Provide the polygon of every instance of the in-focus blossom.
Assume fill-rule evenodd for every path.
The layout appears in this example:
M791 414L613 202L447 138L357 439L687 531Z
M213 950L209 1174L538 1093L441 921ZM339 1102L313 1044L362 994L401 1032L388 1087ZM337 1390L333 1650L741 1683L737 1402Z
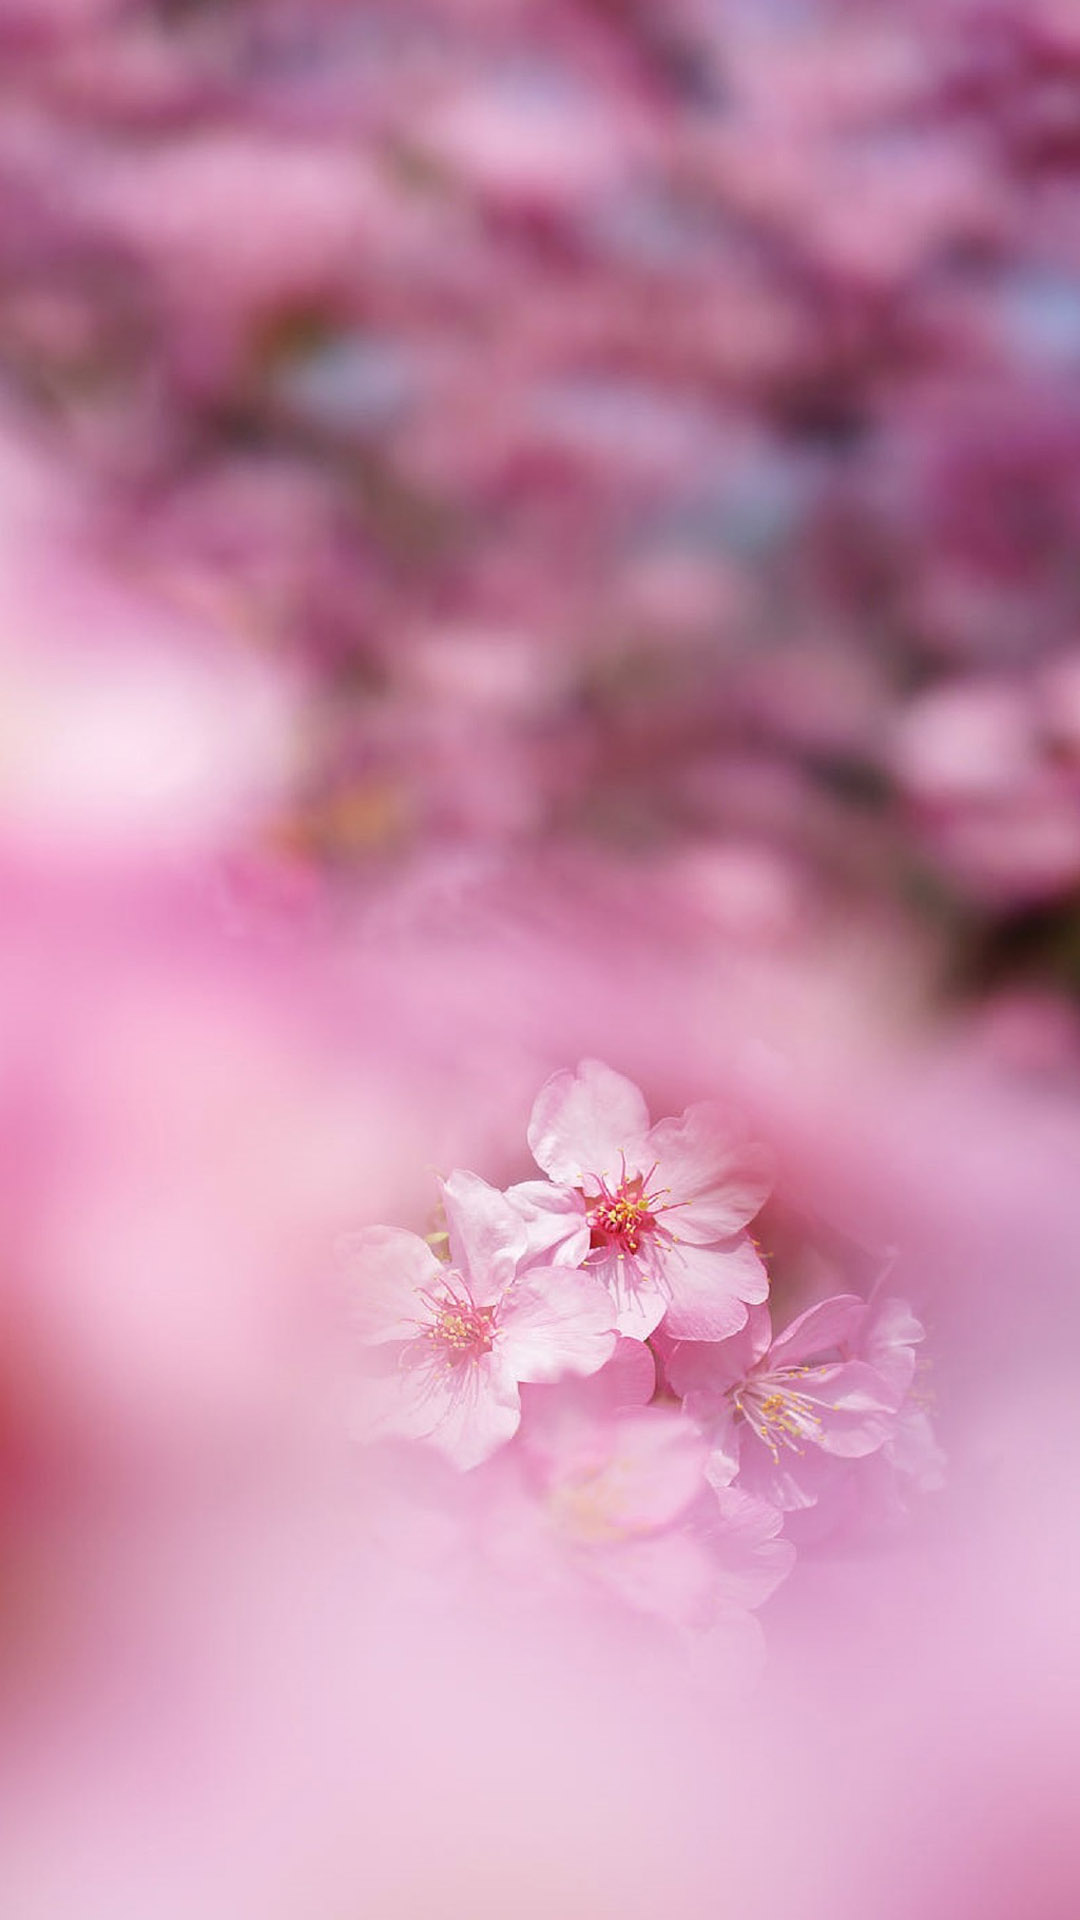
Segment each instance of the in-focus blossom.
M426 1240L406 1230L375 1226L347 1238L342 1249L354 1290L355 1321L366 1344L384 1349L389 1365L367 1382L360 1422L385 1433L431 1440L462 1468L473 1467L513 1436L521 1420L519 1382L554 1381L566 1374L591 1374L608 1360L616 1343L610 1299L592 1277L562 1267L518 1269L528 1252L527 1224L503 1196L476 1175L457 1171L442 1185L449 1240L449 1264L441 1263Z
M858 1458L878 1450L892 1434L911 1376L907 1363L911 1351L903 1336L916 1324L900 1302L891 1302L881 1317L870 1358L857 1358L868 1304L854 1295L840 1295L813 1305L774 1340L767 1306L752 1307L745 1330L723 1343L675 1345L666 1367L671 1386L683 1399L684 1409L700 1426L710 1442L709 1476L718 1487L738 1482L786 1511L813 1505L819 1497L824 1457Z
M577 1223L589 1229L588 1268L607 1285L616 1304L619 1332L644 1339L663 1321L672 1337L713 1342L730 1336L746 1322L748 1304L764 1302L768 1287L765 1269L745 1228L766 1200L771 1182L767 1151L747 1141L718 1106L699 1102L681 1116L651 1124L643 1096L633 1083L596 1060L584 1060L577 1071L555 1073L538 1094L528 1130L529 1148L552 1182L577 1195Z

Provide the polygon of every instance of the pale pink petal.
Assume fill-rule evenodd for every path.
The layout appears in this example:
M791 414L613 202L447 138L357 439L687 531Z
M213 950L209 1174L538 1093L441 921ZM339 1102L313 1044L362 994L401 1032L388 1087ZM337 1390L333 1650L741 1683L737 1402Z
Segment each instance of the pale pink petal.
M855 1345L867 1311L865 1301L854 1295L838 1295L816 1303L795 1319L772 1343L769 1359L769 1368L800 1364L823 1358L833 1350Z
M707 1102L690 1106L681 1118L664 1119L651 1129L644 1150L656 1169L649 1181L649 1191L670 1190L671 1203L679 1209L669 1222L680 1238L701 1245L736 1234L759 1212L773 1185L772 1157L766 1148L747 1141L720 1107Z
M623 1289L616 1302L616 1327L620 1336L643 1342L648 1340L662 1319L667 1305L666 1296L649 1280L633 1290Z
M650 1118L642 1095L633 1083L596 1060L585 1059L574 1074L564 1070L552 1076L538 1094L528 1128L528 1144L538 1164L552 1180L577 1188L589 1178L619 1180L624 1159L630 1172L644 1170L640 1162Z
M598 1251L589 1256L587 1271L607 1289L614 1303L616 1329L620 1335L642 1342L648 1340L663 1318L667 1303L667 1295L655 1273L638 1261L621 1258L615 1251Z
M707 1545L687 1534L673 1530L646 1538L630 1540L595 1549L588 1557L589 1571L628 1605L679 1625L701 1628L711 1621L715 1606L715 1584L712 1558Z
M588 1386L595 1390L597 1400L613 1411L647 1406L653 1397L656 1385L656 1365L649 1347L636 1339L619 1336L611 1359Z
M895 1478L884 1463L881 1450L856 1465L811 1448L801 1466L797 1498L788 1497L773 1503L784 1506L786 1533L799 1551L820 1544L848 1525L858 1530L865 1508L880 1508L878 1489L884 1476L889 1486L887 1504L892 1507ZM747 1490L759 1491L756 1480L752 1490L748 1480Z
M937 1491L943 1486L946 1457L936 1440L928 1414L921 1407L903 1410L883 1449L884 1456L897 1471L910 1478L921 1491Z
M520 1422L520 1397L511 1371L495 1353L452 1368L422 1343L412 1342L393 1348L380 1346L361 1380L351 1425L356 1436L365 1440L380 1439L424 1440L438 1448L458 1469L472 1468L512 1437Z
M441 1279L444 1270L427 1244L418 1236L403 1229L375 1226L341 1238L337 1251L351 1286L351 1318L365 1341L370 1343L413 1338L426 1319L420 1295Z
M816 1446L808 1445L800 1454L781 1448L775 1457L746 1424L741 1421L741 1453L738 1485L742 1491L786 1513L812 1508L833 1485L840 1468L838 1462ZM719 1491L726 1483L710 1464L709 1480Z
M526 1439L552 1431L565 1431L569 1420L603 1421L619 1411L645 1408L652 1401L656 1384L656 1365L648 1345L619 1335L611 1359L590 1377L566 1377L557 1387L524 1385L523 1394Z
M419 1436L422 1427L425 1436L463 1471L475 1467L513 1437L520 1423L520 1397L512 1370L494 1352L458 1369L441 1369L427 1380L416 1377L406 1383L405 1401L412 1404L401 1420L413 1423L397 1425L395 1431ZM417 1368L416 1376L428 1370Z
M560 1267L531 1269L527 1276L519 1279L506 1297L500 1320L500 1352L519 1381L552 1382L569 1373L590 1375L610 1360L615 1347L614 1306L605 1289L589 1276Z
M754 1362L760 1361L769 1350L772 1338L772 1326L769 1308L763 1301L756 1300L751 1302L748 1309L747 1330Z
M821 1426L816 1444L827 1453L849 1458L861 1457L879 1448L894 1430L897 1406L888 1384L876 1370L860 1362L847 1362L834 1367L815 1370L813 1381L800 1380L799 1389L811 1399Z
M681 1398L695 1391L720 1394L745 1377L768 1349L770 1328L768 1308L763 1303L748 1307L746 1322L738 1332L720 1341L665 1340L664 1360L666 1377L673 1391Z
M915 1347L924 1340L924 1329L904 1300L892 1297L872 1300L866 1317L861 1350L864 1358L889 1381L899 1398L910 1388L916 1369Z
M763 1604L789 1574L797 1557L792 1543L781 1537L782 1512L737 1488L728 1486L714 1489L714 1516L706 1532L715 1557L717 1597L724 1608L753 1609Z
M651 1408L595 1419L567 1420L560 1429L552 1425L542 1434L531 1433L525 1441L546 1463L549 1486L556 1511L569 1535L589 1545L646 1533L671 1524L702 1493L707 1447L690 1422L672 1408Z
M451 1411L452 1389L445 1372L431 1353L410 1343L393 1349L379 1348L379 1360L365 1370L359 1398L360 1419L353 1429L364 1438L427 1439Z
M678 1340L718 1341L730 1337L746 1324L748 1303L762 1303L768 1294L767 1272L748 1237L742 1235L726 1245L704 1248L682 1245L672 1250L664 1267L669 1299L665 1320L666 1330Z
M527 1244L525 1221L504 1194L475 1174L458 1169L441 1185L448 1230L452 1264L466 1276L474 1300L481 1305L493 1302L513 1279L518 1263L525 1255Z
M511 1186L506 1192L507 1200L522 1219L526 1233L526 1248L523 1264L537 1263L581 1267L589 1250L589 1231L583 1197L572 1188L560 1187L546 1181L527 1181Z
M704 1433L710 1449L705 1477L714 1488L730 1485L739 1473L741 1460L741 1436L746 1431L745 1423L737 1420L731 1401L713 1394L693 1392L688 1394L683 1403L684 1412Z
M424 1341L379 1345L366 1356L352 1426L358 1438L428 1439L450 1415L466 1383L462 1375L451 1375Z

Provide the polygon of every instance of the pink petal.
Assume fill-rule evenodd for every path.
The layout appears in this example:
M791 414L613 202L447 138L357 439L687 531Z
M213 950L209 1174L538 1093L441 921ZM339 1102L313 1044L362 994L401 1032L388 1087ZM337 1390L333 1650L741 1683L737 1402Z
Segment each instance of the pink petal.
M559 1490L566 1513L571 1518L579 1502L584 1520L594 1519L598 1536L627 1537L670 1525L702 1491L707 1450L702 1438L681 1414L668 1408L652 1408L617 1415L576 1428L568 1426L563 1436L550 1435L547 1450L550 1485Z
M615 1503L623 1526L636 1531L672 1523L702 1489L707 1450L703 1440L683 1414L662 1407L621 1415L613 1424L614 1444L610 1464L616 1479Z
M632 1290L622 1290L616 1303L616 1328L620 1336L642 1342L647 1341L662 1320L667 1306L666 1297L653 1282L649 1281Z
M463 1471L478 1465L514 1436L520 1423L520 1399L513 1373L494 1352L458 1369L419 1367L403 1371L400 1409L389 1431L429 1440Z
M587 1272L605 1287L614 1303L616 1329L620 1335L642 1342L648 1339L663 1319L667 1303L667 1296L654 1273L641 1262L623 1258L611 1251L593 1254L589 1260Z
M764 1268L748 1237L742 1236L725 1246L703 1248L681 1245L671 1251L664 1267L669 1296L664 1327L677 1339L716 1341L730 1337L747 1323L747 1303L763 1303L768 1293L768 1279Z
M839 1470L836 1461L816 1446L810 1445L800 1454L781 1448L777 1459L746 1423L741 1423L741 1445L739 1486L742 1491L783 1512L800 1511L814 1507L823 1492L831 1487ZM715 1487L718 1483L710 1471L709 1479Z
M523 1411L522 1447L551 1468L553 1462L569 1460L571 1448L583 1460L596 1462L598 1433L606 1434L611 1417L622 1411L639 1411L650 1403L655 1389L655 1363L648 1347L637 1341L619 1337L611 1360L589 1377L567 1377L557 1384L523 1385L522 1397Z
M763 1604L789 1574L797 1557L791 1541L781 1538L782 1514L773 1507L733 1486L715 1489L715 1516L708 1535L715 1558L718 1597L725 1608L753 1609Z
M619 1335L612 1358L596 1376L594 1383L598 1397L612 1410L647 1406L653 1397L656 1385L656 1367L652 1353L645 1343Z
M449 1235L451 1261L467 1279L474 1300L481 1305L494 1301L511 1282L528 1245L524 1219L503 1194L475 1174L458 1169L441 1185Z
M754 1217L769 1196L773 1182L772 1158L767 1149L747 1141L720 1108L712 1103L700 1103L690 1107L680 1119L665 1119L651 1129L644 1151L657 1168L649 1183L651 1191L668 1188L679 1212L669 1222L682 1239L699 1245L734 1235Z
M710 1449L706 1472L707 1481L715 1488L730 1485L740 1472L741 1436L745 1429L744 1424L737 1420L731 1404L726 1398L704 1393L690 1393L683 1402L684 1413L702 1430Z
M505 1192L507 1200L522 1219L526 1233L525 1263L553 1264L581 1267L589 1250L589 1230L582 1196L572 1189L557 1186L545 1180L516 1183Z
M444 1270L428 1245L418 1236L403 1229L376 1226L343 1237L338 1244L338 1254L345 1267L352 1291L351 1317L364 1340L371 1343L414 1338L426 1317L419 1295L442 1277Z
M681 1398L695 1391L721 1395L731 1386L745 1378L767 1347L768 1309L761 1306L749 1308L745 1325L730 1337L717 1341L672 1341L665 1362L665 1372L672 1390ZM766 1334L765 1347L761 1347L760 1315L765 1317Z
M582 1061L575 1075L565 1070L552 1076L538 1094L528 1128L528 1143L536 1161L553 1180L572 1187L581 1186L587 1177L619 1179L624 1154L630 1171L641 1170L640 1156L650 1120L643 1096L633 1083L598 1061L589 1059Z
M610 1359L615 1347L614 1312L610 1296L594 1279L563 1267L531 1269L527 1277L520 1278L507 1296L500 1318L500 1351L518 1381L553 1382L568 1373L588 1375L596 1371Z
M812 1382L800 1382L800 1390L806 1392L821 1423L817 1445L825 1452L847 1458L861 1457L874 1451L886 1441L895 1429L897 1405L886 1380L872 1368L861 1362L847 1362L835 1367L820 1370Z
M896 1470L912 1478L920 1491L935 1491L943 1487L946 1456L936 1441L929 1417L921 1408L904 1409L884 1447L885 1457Z
M392 1353L385 1346L379 1349L380 1360L386 1358L386 1364L366 1370L361 1386L358 1420L353 1424L357 1436L366 1439L377 1438L427 1439L450 1410L450 1390L442 1369L426 1354L418 1361L410 1358L409 1345L405 1344Z
M824 1356L833 1350L856 1343L867 1310L865 1301L854 1295L838 1295L817 1303L798 1316L772 1343L769 1360L770 1368L804 1363Z
M915 1347L924 1339L924 1329L903 1300L896 1298L885 1298L871 1303L864 1332L862 1354L890 1383L900 1398L910 1387L916 1368Z
M748 1309L747 1330L755 1363L761 1359L769 1350L772 1338L772 1328L770 1312L766 1303L759 1301L752 1301Z

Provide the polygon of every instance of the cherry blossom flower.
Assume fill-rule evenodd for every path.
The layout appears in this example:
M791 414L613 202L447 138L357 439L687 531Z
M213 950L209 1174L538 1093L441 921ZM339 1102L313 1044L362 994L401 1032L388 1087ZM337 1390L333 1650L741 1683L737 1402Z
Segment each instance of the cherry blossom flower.
M762 1603L791 1569L795 1549L778 1538L782 1518L776 1510L737 1489L712 1490L706 1478L708 1444L690 1420L671 1406L644 1405L642 1396L651 1392L653 1367L647 1348L623 1338L609 1364L589 1379L526 1390L524 1419L518 1439L493 1465L485 1529L495 1561L539 1595L587 1582L622 1604L677 1624L702 1628L742 1616Z
M707 1102L689 1107L682 1117L651 1124L643 1096L633 1083L596 1060L586 1059L576 1073L558 1072L542 1088L533 1109L527 1138L534 1157L553 1182L577 1195L577 1230L588 1227L588 1268L604 1281L616 1302L618 1331L644 1339L662 1322L675 1338L715 1341L731 1336L745 1323L749 1304L765 1301L768 1285L764 1267L745 1228L763 1204L771 1184L766 1150L748 1142L719 1107Z
M355 1319L365 1343L383 1350L389 1365L373 1365L360 1419L370 1430L431 1440L461 1468L473 1467L513 1436L520 1422L519 1381L555 1381L567 1373L590 1374L609 1358L616 1343L610 1299L592 1277L562 1267L518 1269L528 1250L527 1224L504 1197L473 1173L456 1172L442 1185L449 1240L449 1264L441 1263L425 1240L406 1230L375 1226L348 1238L342 1249L355 1291Z
M786 1511L816 1504L829 1458L857 1459L881 1448L895 1431L897 1415L910 1383L908 1336L917 1325L901 1302L890 1302L875 1332L869 1358L859 1357L868 1304L854 1295L839 1295L811 1306L774 1339L767 1307L752 1306L746 1327L730 1341L708 1344L676 1343L667 1361L667 1379L710 1443L709 1478L722 1488L734 1481Z

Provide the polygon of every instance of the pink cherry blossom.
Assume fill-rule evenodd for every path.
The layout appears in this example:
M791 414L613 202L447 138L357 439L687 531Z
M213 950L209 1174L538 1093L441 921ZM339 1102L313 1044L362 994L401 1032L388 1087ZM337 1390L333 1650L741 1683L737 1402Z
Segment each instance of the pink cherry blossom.
M855 1295L839 1295L811 1306L774 1340L767 1307L752 1306L746 1327L730 1341L709 1344L677 1343L668 1358L667 1379L710 1442L709 1478L721 1488L735 1481L786 1511L816 1504L829 1457L858 1458L880 1449L894 1431L897 1413L909 1385L905 1337L916 1324L901 1303L891 1301L874 1337L873 1358L856 1358L868 1313L867 1304Z
M356 1323L367 1345L384 1349L384 1364L367 1383L360 1423L370 1431L431 1440L461 1468L473 1467L513 1436L520 1422L519 1381L554 1381L566 1374L589 1374L603 1365L614 1349L613 1311L607 1294L591 1277L558 1266L517 1272L527 1253L527 1225L506 1198L473 1173L456 1172L442 1185L449 1239L449 1264L443 1264L420 1236L397 1228L373 1227L348 1238L343 1248L354 1290Z
M651 1390L652 1360L641 1344L625 1338L607 1367L589 1379L526 1391L523 1425L515 1444L494 1463L486 1530L495 1560L539 1594L586 1582L628 1607L684 1626L708 1627L759 1606L790 1570L795 1550L778 1536L781 1520L776 1510L737 1490L713 1491L706 1480L708 1445L689 1419L670 1406L643 1405L641 1395Z
M746 1228L769 1194L770 1176L766 1150L748 1142L718 1105L703 1102L652 1126L643 1096L633 1083L596 1060L584 1060L576 1073L558 1072L542 1088L533 1109L527 1138L534 1157L553 1182L577 1195L576 1226L589 1229L588 1268L604 1281L615 1299L619 1332L645 1339L662 1321L675 1338L715 1341L728 1337L745 1323L748 1305L765 1300L769 1282Z

